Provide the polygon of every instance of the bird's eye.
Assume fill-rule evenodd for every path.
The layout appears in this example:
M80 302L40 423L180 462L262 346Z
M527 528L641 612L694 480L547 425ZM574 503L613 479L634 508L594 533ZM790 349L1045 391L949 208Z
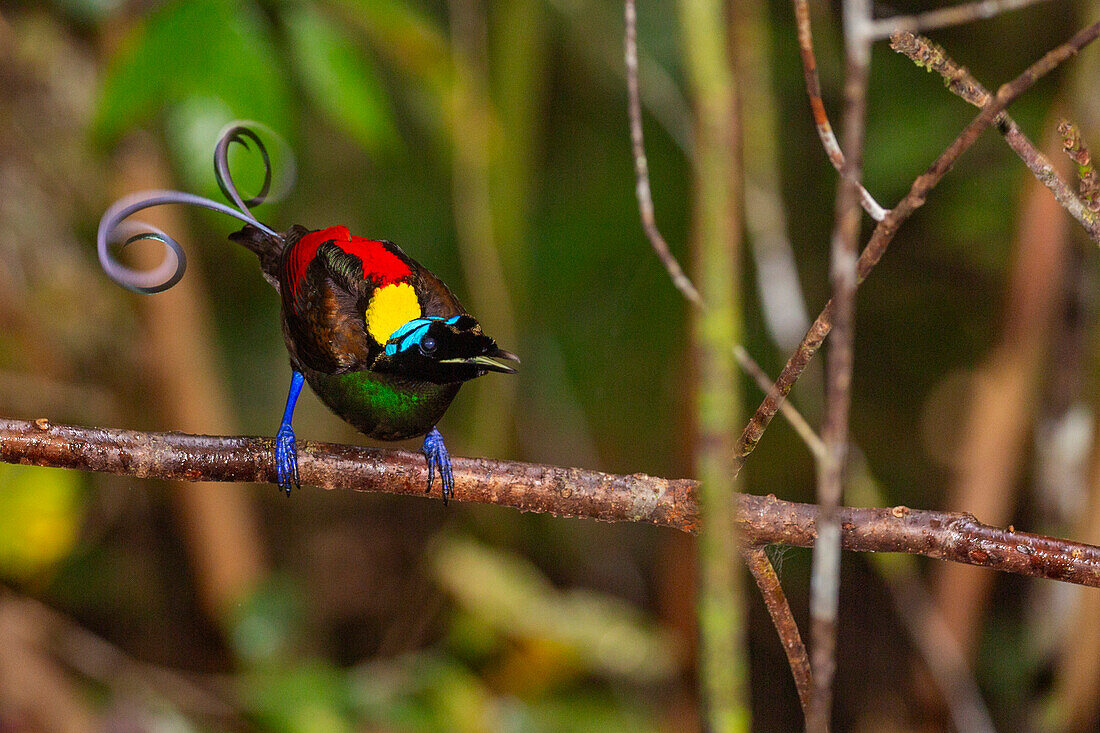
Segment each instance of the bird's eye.
M425 354L430 354L436 350L437 345L435 339L431 337L425 337L419 342L420 350Z

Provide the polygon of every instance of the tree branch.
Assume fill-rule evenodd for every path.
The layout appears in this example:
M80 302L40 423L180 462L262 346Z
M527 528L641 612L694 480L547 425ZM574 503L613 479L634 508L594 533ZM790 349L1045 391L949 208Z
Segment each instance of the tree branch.
M969 149L1005 108L1038 80L1100 36L1100 21L1080 30L1066 42L1046 54L1013 80L1001 86L995 96L991 97L982 110L933 163L929 169L915 179L908 193L876 226L858 261L858 281L862 282L879 262L903 222L925 202L927 196L965 151ZM825 306L777 378L775 383L746 426L738 443L739 465L752 453L777 410L832 328L833 305L831 300Z
M1002 112L993 121L1010 147L1020 158L1040 183L1047 187L1061 206L1082 225L1094 241L1100 243L1100 219L1094 211L1086 206L1085 191L1080 198L1060 176L1045 155L1035 147L1007 112ZM952 60L943 48L926 38L907 32L899 32L891 35L891 48L907 57L923 68L941 75L950 91L976 107L982 108L992 96L969 71Z
M800 52L804 73L806 88L816 129L828 158L838 172L844 178L846 161L845 156L836 138L824 106L813 43L812 30L808 0L793 0ZM859 189L861 205L875 221L882 221L888 213L858 181L852 181Z
M806 648L775 569L765 550L760 545L742 548L742 555L760 590L767 609L784 648L796 687L804 716L808 716L813 683L810 663Z
M273 439L247 436L209 436L53 425L44 419L29 421L0 418L0 462L48 466L172 480L276 483ZM611 521L640 521L693 533L699 530L695 480L652 477L643 474L617 475L588 470L518 462L453 457L457 501L476 502L556 515ZM890 508L841 508L842 547L855 552L901 552L1100 588L1100 547L984 525L969 514ZM423 496L427 476L423 456L418 453L305 441L298 443L302 482L322 488ZM742 493L738 498L738 528L746 545L782 544L812 548L816 537L817 506Z
M890 17L874 21L871 33L877 38L886 38L898 31L918 32L967 23L990 18L1046 0L980 0L980 1L929 11L916 15Z
M849 421L855 333L855 299L858 282L858 245L862 219L859 207L870 61L871 41L867 33L872 15L871 0L844 0L843 18L846 59L844 94L844 148L847 152L836 196L834 224L830 248L834 335L826 362L825 409L821 436L826 448L825 459L818 462L816 496L821 509L818 525L819 542L815 544L811 566L810 597L813 682L806 722L807 732L826 733L830 728L833 686L836 668L836 636L840 593L841 549L839 508L843 500L849 442Z

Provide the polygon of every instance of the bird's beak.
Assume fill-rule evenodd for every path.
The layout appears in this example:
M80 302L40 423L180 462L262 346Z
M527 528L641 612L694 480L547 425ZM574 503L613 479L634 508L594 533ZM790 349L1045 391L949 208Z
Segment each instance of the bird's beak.
M498 349L492 353L469 358L459 358L440 360L441 364L465 364L477 366L486 370L507 373L516 373L516 368L507 362L521 363L519 357L508 351Z

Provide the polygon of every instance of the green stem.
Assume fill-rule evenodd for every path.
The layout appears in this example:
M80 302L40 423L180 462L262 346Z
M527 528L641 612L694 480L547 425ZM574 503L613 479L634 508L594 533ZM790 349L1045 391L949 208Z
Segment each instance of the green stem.
M701 484L699 498L704 529L700 541L701 583L699 605L701 644L701 681L710 730L720 733L750 730L741 576L739 571L733 497L735 490L734 441L740 416L735 362L729 344L740 342L741 164L739 155L736 95L729 57L725 5L721 0L683 0L680 5L687 71L692 90L696 124L694 225L695 281L707 307L693 310L693 350L698 370L696 468Z

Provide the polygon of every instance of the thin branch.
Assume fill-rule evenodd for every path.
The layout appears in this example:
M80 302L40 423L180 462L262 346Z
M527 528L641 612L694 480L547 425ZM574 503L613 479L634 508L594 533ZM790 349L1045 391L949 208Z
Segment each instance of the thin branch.
M823 460L826 454L826 448L824 443L805 418L790 401L785 400L780 404L779 409L792 427L810 450L816 460ZM751 356L745 348L739 344L733 347L733 353L743 371L754 380L757 385L763 392L767 393L774 382Z
M625 55L631 137L635 165L637 198L644 229L653 249L666 268L675 287L696 307L705 309L707 305L670 250L655 221L655 209L652 201L651 190L642 124L636 31L637 21L635 0L625 0ZM785 403L780 408L815 456L819 458L825 453L823 445L807 422L794 407ZM767 393L773 383L742 345L734 344L733 354L745 372Z
M625 58L628 95L628 104L632 145L637 181L636 192L643 228L655 252L665 267L675 287L690 301L701 308L704 304L701 296L672 253L656 224L648 170L648 162L645 150L638 70L638 59L635 0L625 0Z
M793 0L800 51L807 91L816 128L827 156L835 168L843 178L845 167L845 156L837 140L827 115L821 95L821 89L813 43L809 8L807 0ZM888 213L860 183L856 182L859 187L861 205L875 221L882 221Z
M899 31L918 32L986 19L1047 0L980 0L982 1L929 11L917 15L895 16L874 21L870 31L875 39L886 38Z
M103 472L146 478L193 481L234 481L277 484L273 438L155 433L49 424L45 418L33 421L0 418L0 458L2 462ZM548 514L611 521L645 522L691 533L699 530L695 480L652 477L642 474L616 475L582 469L516 462L454 457L455 501L483 503ZM858 552L901 552L1100 588L1100 546L987 526L967 514L897 508L845 508L840 511L843 548ZM426 466L421 453L305 441L298 444L302 482L319 488L425 496ZM736 496L739 532L746 544L812 547L816 537L817 506L741 493Z
M1100 21L1076 33L1073 37L1041 58L1012 81L1001 86L996 95L990 99L979 114L941 154L927 171L915 179L908 193L876 227L858 262L859 283L865 279L882 257L901 224L921 205L962 153L969 149L1002 111L1040 78L1058 66L1100 35ZM755 448L782 401L796 382L832 327L832 304L831 300L823 309L781 372L772 388L745 428L738 445L738 454L742 462Z
M846 53L844 137L847 153L836 198L834 231L831 240L831 277L834 308L834 334L826 364L826 396L822 434L827 456L817 464L817 500L822 509L819 521L819 540L813 551L810 590L810 610L812 639L813 687L806 729L812 733L826 733L831 718L832 686L836 668L836 631L840 591L841 551L839 508L842 503L848 451L848 429L854 356L855 302L858 274L858 243L861 222L860 197L871 42L868 32L872 11L870 0L845 0L843 7Z
M804 716L808 716L812 682L810 662L796 622L773 565L762 547L754 546L742 549L742 554L765 602L767 609L784 648L800 700Z
M1080 195L1090 212L1100 212L1100 183L1088 149L1084 144L1077 127L1067 120L1061 120L1058 126L1058 132L1062 136L1064 151L1077 166Z
M1049 160L1027 137L1008 113L1002 113L994 119L994 123L1010 147L1020 158L1037 179L1047 187L1061 206L1082 225L1092 239L1100 244L1100 216L1083 201L1058 174ZM944 79L950 91L976 107L983 108L992 96L967 70L953 61L941 47L928 39L908 32L900 32L891 36L891 48L905 55L921 67L940 74Z

